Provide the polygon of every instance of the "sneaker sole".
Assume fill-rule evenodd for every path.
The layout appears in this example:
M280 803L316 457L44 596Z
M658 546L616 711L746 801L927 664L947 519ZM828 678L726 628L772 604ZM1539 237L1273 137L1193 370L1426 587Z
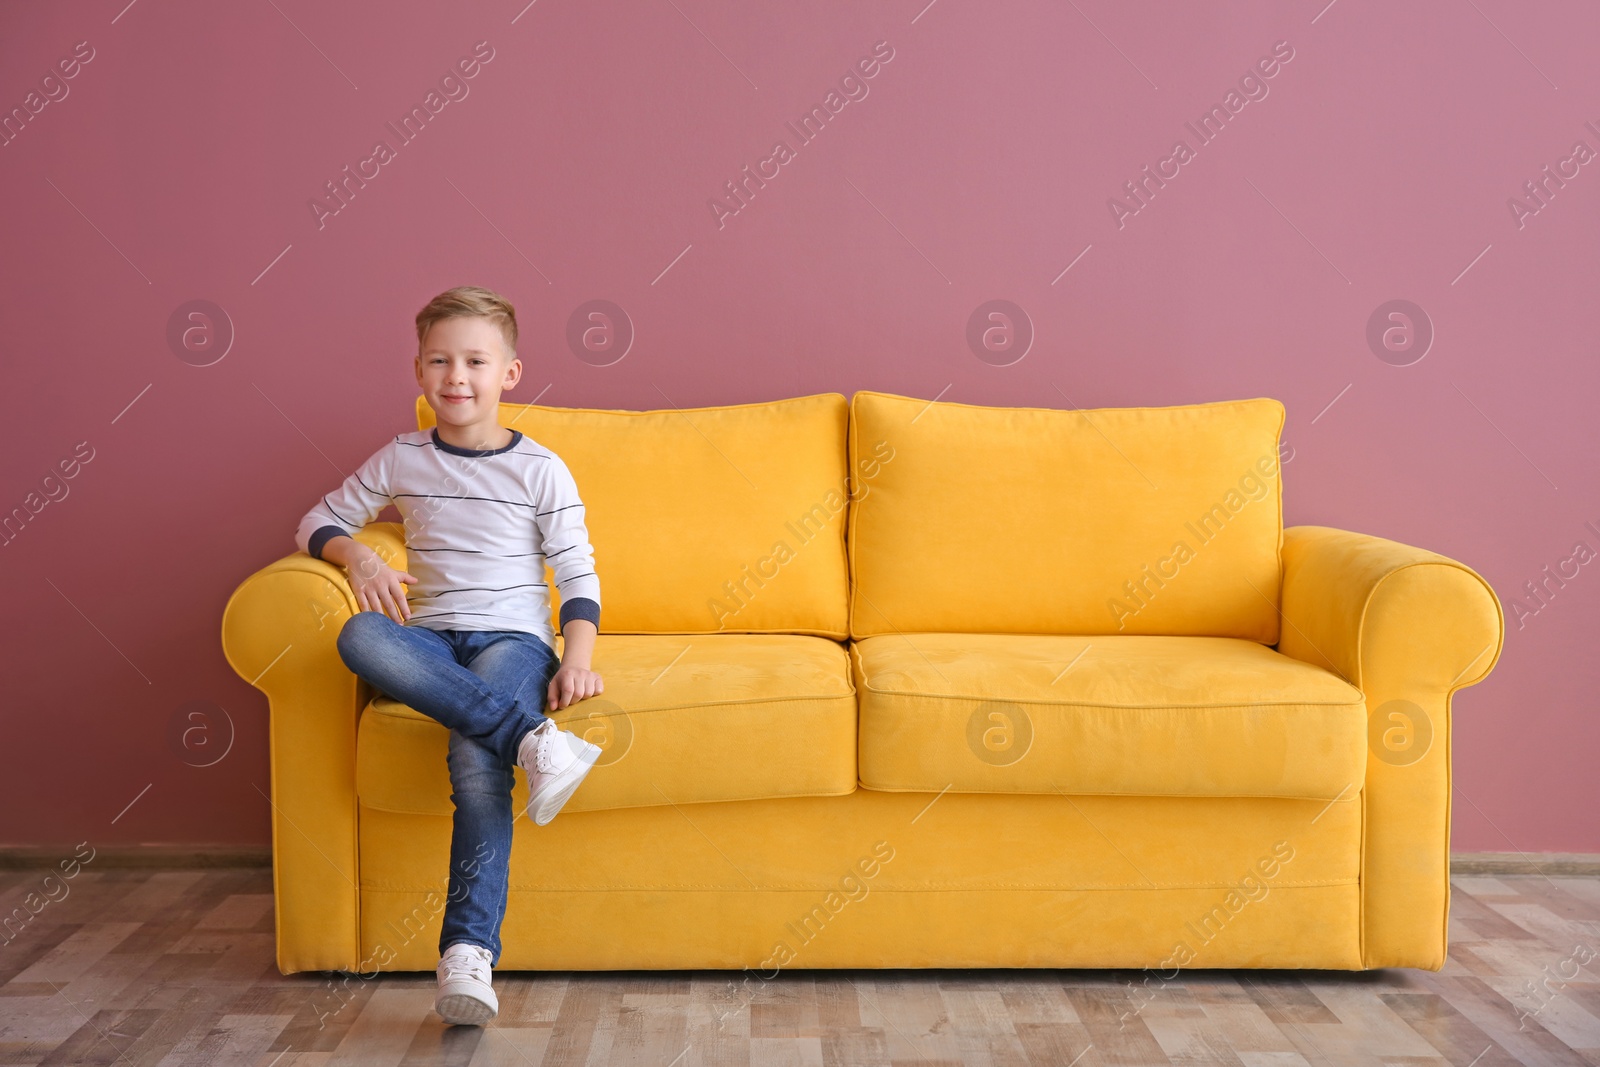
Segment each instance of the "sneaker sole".
M590 743L588 749L578 757L578 762L566 772L566 777L557 780L547 789L536 797L530 797L528 812L535 824L540 826L547 825L560 811L592 769L602 751L601 747Z
M454 1025L481 1025L495 1018L497 1014L497 1007L466 994L454 994L439 997L434 1008L446 1023Z

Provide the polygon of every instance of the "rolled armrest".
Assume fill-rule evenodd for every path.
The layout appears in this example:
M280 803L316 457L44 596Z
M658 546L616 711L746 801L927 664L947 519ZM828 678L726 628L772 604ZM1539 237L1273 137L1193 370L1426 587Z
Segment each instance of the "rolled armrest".
M223 652L237 674L267 695L269 706L270 785L278 963L281 972L359 969L359 882L355 782L355 746L358 717L370 696L370 688L347 668L338 654L335 641L345 621L359 609L342 568L297 551L252 574L237 587L225 607L222 623ZM403 535L398 523L373 523L356 535L397 568L405 567Z
M1504 612L1490 584L1472 569L1440 554L1383 538L1320 526L1297 526L1284 530L1281 653L1337 673L1365 693L1369 720L1368 766L1363 791L1362 952L1365 967L1405 966L1439 970L1445 961L1449 896L1450 706L1453 691L1482 681L1496 665L1504 644Z

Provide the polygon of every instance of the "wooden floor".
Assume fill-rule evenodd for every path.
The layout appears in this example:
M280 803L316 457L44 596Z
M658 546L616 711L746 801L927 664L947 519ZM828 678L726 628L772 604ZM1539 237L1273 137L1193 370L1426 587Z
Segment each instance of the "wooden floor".
M1458 877L1454 882L1450 959L1445 971L1348 972L1194 971L1169 981L1138 971L791 971L747 994L721 972L531 973L496 975L501 1014L489 1028L446 1027L432 1014L433 974L399 974L335 985L326 974L279 975L273 961L270 871L259 869L85 871L0 948L0 1064L421 1065L649 1064L672 1067L706 1064L1030 1064L1087 1067L1104 1064L1359 1065L1600 1065L1600 905L1600 879L1544 876ZM0 915L19 905L46 871L0 870Z

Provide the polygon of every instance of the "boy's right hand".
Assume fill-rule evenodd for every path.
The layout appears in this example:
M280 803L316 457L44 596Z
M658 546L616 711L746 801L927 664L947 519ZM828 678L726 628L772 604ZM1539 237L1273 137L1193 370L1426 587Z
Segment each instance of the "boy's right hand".
M408 573L391 568L374 552L369 549L367 554L347 566L347 575L360 609L382 612L403 625L411 614L404 587L406 583L414 584L419 580Z

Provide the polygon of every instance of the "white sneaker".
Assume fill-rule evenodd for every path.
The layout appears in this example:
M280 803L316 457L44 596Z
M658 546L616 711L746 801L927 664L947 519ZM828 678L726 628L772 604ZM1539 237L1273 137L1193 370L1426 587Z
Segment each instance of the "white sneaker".
M438 987L435 1004L435 1011L449 1024L481 1025L496 1017L498 1010L497 998L491 986L492 954L483 947L467 943L456 943L447 947L437 967Z
M536 825L546 825L552 820L581 783L602 752L601 747L558 728L553 720L546 719L539 727L525 735L519 745L518 762L527 774L529 785L528 815Z

